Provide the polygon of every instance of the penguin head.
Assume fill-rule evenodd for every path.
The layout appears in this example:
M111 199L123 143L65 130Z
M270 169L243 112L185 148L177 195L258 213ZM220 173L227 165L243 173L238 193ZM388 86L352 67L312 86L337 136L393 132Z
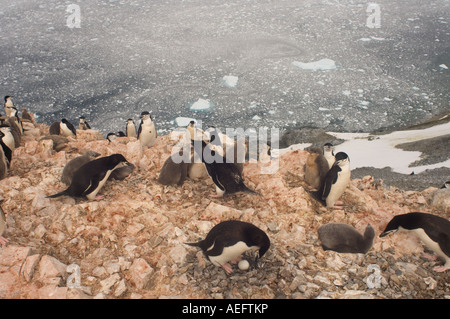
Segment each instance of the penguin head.
M339 165L337 166L343 167L349 165L350 160L347 154L343 152L338 152L335 156L335 164L333 165Z
M442 189L450 189L450 181L446 181L441 188Z
M334 146L330 143L325 143L323 147L324 153L328 153L327 152L332 154L333 156L334 154Z
M114 133L111 132L107 134L107 138L109 141L110 142L111 142L117 138L117 135Z
M60 121L63 123L67 125L69 123L67 119L64 118Z
M127 120L127 124L134 124L134 120L130 118L130 119Z
M84 123L85 122L85 118L86 117L83 116L79 117L79 119L80 123Z
M402 215L398 215L392 218L390 222L387 225L385 229L379 236L380 237L384 237L388 235L396 232L405 228L406 221L405 218L408 214L404 214Z
M372 227L369 223L366 227L364 234L364 238L367 239L371 239L372 241L375 236L375 231L373 227Z
M153 119L151 115L148 111L144 111L142 112L140 117L142 121L149 119L152 121L153 121Z
M125 157L121 154L112 154L114 155L110 155L108 159L109 162L111 167L117 168L124 167L132 165L132 164L127 161Z
M6 103L13 98L11 97L13 96L8 96L8 95L4 97L4 99L5 103Z
M268 250L270 246L270 240L266 233L262 231L254 232L252 240L256 243L259 248L257 251L256 256L254 262L255 268L259 268L257 266L258 259L262 258L264 255Z

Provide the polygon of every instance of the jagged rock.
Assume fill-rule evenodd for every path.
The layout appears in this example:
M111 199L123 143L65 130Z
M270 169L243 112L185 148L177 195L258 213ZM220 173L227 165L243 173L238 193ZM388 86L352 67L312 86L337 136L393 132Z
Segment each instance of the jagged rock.
M137 258L139 259L135 259L129 270L130 270L131 278L131 283L135 285L138 289L142 289L146 287L149 283L152 275L154 273L154 269L143 259L141 258Z

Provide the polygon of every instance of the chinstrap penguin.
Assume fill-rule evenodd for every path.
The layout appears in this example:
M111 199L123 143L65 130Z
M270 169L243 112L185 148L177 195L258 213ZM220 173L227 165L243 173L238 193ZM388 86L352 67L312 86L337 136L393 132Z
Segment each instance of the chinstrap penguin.
M149 147L155 144L157 136L157 133L153 119L151 115L148 111L145 111L141 113L141 120L138 131L137 136L138 139L144 147L147 146Z
M6 162L7 168L9 169L11 164L12 156L12 152L10 148L4 143L3 139L5 138L5 134L1 131L0 132L0 141L1 151L3 152Z
M12 110L14 106L14 104L12 100L12 96L5 96L4 99L4 109L6 116L6 117L10 117L12 113Z
M349 158L347 154L343 152L338 152L335 156L335 162L326 175L324 179L323 184L318 192L311 192L319 201L327 207L338 208L342 208L342 203L337 201L345 191L350 181L351 171L350 172Z
M72 123L71 123L66 119L62 119L60 123L60 134L67 137L76 137L76 130Z
M234 271L228 262L237 262L243 253L249 250L257 251L257 255L254 262L257 269L257 260L266 253L270 246L270 240L266 233L253 224L236 220L230 220L219 223L212 228L204 239L196 243L185 243L189 245L200 247L203 252L214 265L222 267L228 275Z
M93 160L83 165L74 173L71 184L66 190L53 195L47 196L47 198L55 198L61 196L66 196L86 198L89 200L100 199L103 197L95 197L108 179L112 171L119 168L127 166L129 164L123 155L119 154L113 154L113 155Z
M84 116L81 116L79 119L79 129L82 130L86 130L91 129L90 125L89 125Z
M218 197L236 193L243 192L254 194L258 194L258 193L245 186L243 178L238 167L233 163L227 163L224 157L216 152L213 147L211 147L204 141L202 141L203 154L200 155L208 173L216 187L216 193ZM207 152L210 151L210 157L206 159L205 148L208 148Z
M126 136L129 137L133 137L137 138L137 133L135 124L134 120L130 118L130 119L127 120L126 127Z
M332 250L341 253L366 253L372 246L375 235L375 232L372 226L368 223L363 236L353 227L349 225L341 223L329 223L319 227L318 231L319 239L324 250Z
M413 231L425 245L445 261L445 265L435 267L434 270L438 272L443 272L450 269L450 221L442 217L426 213L418 212L404 214L395 216L391 220L387 225L380 237L386 236L397 231Z
M327 161L329 165L329 167L330 169L333 165L335 161L334 146L330 143L325 143L323 147L323 154Z

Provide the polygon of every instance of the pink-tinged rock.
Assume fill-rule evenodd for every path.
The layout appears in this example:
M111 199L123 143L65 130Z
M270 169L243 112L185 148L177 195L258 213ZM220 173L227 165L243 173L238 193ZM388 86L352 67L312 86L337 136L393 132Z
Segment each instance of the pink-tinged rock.
M84 142L88 142L100 140L104 139L104 138L101 133L97 130L92 129L86 130L78 130L77 128L77 140L83 140Z
M42 257L38 254L36 254L27 257L24 264L23 265L21 271L21 273L27 282L31 281L34 275L36 268L39 263L40 257Z
M139 258L134 260L132 266L131 264L130 270L131 280L130 278L131 283L135 285L138 289L142 289L146 287L149 283L151 278L151 276L154 272L154 270L143 258Z
M39 263L39 280L43 280L47 278L60 277L65 278L67 274L66 272L67 266L53 257L46 255L41 258L41 259Z
M8 245L7 247L3 247L0 251L0 266L6 266L12 268L16 274L19 274L21 268L26 259L31 253L31 247L23 247L12 245Z
M46 285L38 290L38 293L39 299L67 299L67 295L68 289L67 287L59 287L56 285Z
M243 212L239 210L229 207L212 202L211 202L205 210L202 216L202 219L210 220L221 221L229 219L238 219L242 216Z

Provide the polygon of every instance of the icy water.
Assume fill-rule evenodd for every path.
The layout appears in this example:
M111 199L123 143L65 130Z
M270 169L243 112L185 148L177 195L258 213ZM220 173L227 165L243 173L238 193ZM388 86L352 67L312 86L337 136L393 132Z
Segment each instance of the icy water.
M433 0L376 1L379 11L369 8L369 1L309 0L285 1L249 0L88 1L24 0L12 1L0 0L0 96L13 95L16 106L28 108L37 115L39 121L47 123L66 118L76 124L82 114L93 127L105 134L125 129L125 121L131 117L137 122L142 111L150 111L155 118L160 136L166 134L177 126L174 120L179 117L200 119L205 124L223 128L276 127L281 129L304 126L320 127L332 132L365 132L404 127L421 122L449 110L450 24L450 2L446 0ZM73 7L78 5L79 11L70 11Z

